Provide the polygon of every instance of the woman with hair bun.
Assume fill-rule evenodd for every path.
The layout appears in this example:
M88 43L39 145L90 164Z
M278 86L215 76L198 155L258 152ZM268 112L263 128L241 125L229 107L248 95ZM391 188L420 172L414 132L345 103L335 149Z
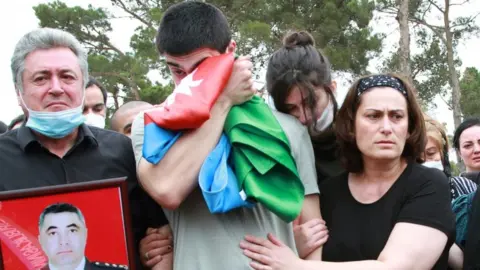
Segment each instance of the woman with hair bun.
M344 170L337 156L338 151L334 129L335 116L339 107L335 99L336 83L332 78L332 72L330 62L323 52L317 49L312 35L305 31L287 33L283 41L283 46L272 54L268 63L266 75L266 87L270 97L267 101L272 108L283 113L288 114L298 119L308 130L315 157L315 167L317 175L318 186L327 179L342 173ZM299 250L299 255L308 254L324 243L328 237L328 231L324 221L319 219L315 219L301 225L294 225L294 234L303 239L309 239L306 246Z
M268 101L271 107L279 111L296 117L309 131L314 150L318 182L319 184L329 177L337 175L344 171L337 157L336 137L333 128L338 105L335 98L336 88L336 83L332 78L331 64L323 52L316 48L314 39L307 31L289 32L283 40L283 46L272 54L269 60L266 75L266 87L270 97Z

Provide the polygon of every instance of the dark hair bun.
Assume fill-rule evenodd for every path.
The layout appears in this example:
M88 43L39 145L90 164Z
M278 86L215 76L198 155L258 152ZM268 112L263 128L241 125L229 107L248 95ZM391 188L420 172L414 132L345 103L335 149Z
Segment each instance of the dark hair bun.
M297 46L306 46L310 45L315 46L315 42L313 36L309 33L305 31L300 31L298 32L291 32L286 35L283 41L283 46L287 48L293 48Z

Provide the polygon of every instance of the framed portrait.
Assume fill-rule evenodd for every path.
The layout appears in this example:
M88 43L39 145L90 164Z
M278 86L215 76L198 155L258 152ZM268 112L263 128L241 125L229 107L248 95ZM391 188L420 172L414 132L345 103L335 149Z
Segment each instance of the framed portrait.
M39 269L126 269L134 265L133 246L131 231L131 224L128 203L126 178L116 178L103 180L4 192L0 193L0 269L6 270Z

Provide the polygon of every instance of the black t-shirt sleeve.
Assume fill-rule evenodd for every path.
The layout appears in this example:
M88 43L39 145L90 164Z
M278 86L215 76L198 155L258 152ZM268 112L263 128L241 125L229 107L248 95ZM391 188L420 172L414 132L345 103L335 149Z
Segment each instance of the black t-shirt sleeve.
M444 174L440 170L428 168L421 168L416 166L412 168L412 173L404 176L411 178L407 181L409 186L405 195L406 196L404 204L398 216L397 222L404 222L422 225L434 228L443 232L450 238L455 227L454 215L451 208L450 189L448 180Z

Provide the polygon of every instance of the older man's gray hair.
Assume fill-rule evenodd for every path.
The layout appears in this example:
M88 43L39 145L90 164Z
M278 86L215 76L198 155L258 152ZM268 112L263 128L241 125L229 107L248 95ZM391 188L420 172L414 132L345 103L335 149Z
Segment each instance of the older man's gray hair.
M78 40L71 34L63 30L48 28L39 28L28 33L21 38L16 45L11 61L11 68L15 86L18 91L23 92L23 82L22 78L25 67L25 60L28 55L36 50L44 49L61 48L61 47L68 48L77 56L83 79L83 87L84 89L89 79L88 68L88 55Z

